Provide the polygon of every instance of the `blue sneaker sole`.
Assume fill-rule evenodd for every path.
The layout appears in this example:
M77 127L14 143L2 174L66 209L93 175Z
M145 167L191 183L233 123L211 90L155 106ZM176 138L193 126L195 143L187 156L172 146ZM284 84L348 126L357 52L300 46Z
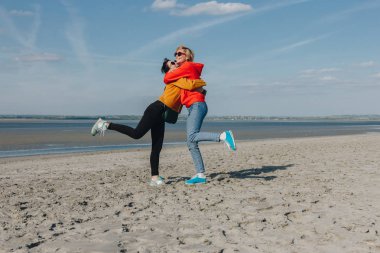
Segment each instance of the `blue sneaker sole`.
M206 181L204 182L193 182L195 183L189 182L191 183L185 182L186 185L192 185L201 184L205 184L208 182Z

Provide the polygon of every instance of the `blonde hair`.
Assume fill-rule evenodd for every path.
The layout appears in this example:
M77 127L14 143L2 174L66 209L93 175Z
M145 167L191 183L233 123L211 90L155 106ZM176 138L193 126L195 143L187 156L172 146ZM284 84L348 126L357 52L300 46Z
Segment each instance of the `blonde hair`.
M178 46L175 52L176 52L181 49L182 50L185 52L186 56L186 60L192 62L194 61L194 55L193 51L189 48L183 45L179 45L181 46Z

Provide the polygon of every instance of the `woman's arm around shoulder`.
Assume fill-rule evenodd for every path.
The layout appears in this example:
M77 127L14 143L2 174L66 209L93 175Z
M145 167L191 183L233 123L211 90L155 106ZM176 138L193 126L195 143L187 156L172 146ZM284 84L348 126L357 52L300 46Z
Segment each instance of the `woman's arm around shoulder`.
M169 83L173 82L181 78L185 78L198 79L200 78L200 74L203 67L203 64L200 65L202 66L199 71L199 68L198 63L189 62L185 62L183 65L172 71L166 73L164 79L164 83L168 84Z

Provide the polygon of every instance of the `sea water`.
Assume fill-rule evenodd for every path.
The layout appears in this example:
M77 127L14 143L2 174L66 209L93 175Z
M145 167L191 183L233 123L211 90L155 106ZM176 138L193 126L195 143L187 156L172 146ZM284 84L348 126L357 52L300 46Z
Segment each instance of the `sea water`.
M141 140L134 140L122 134L112 131L106 131L105 136L90 136L90 130L96 120L0 120L0 158L25 156L87 152L134 149L150 149L150 131ZM338 121L334 120L320 121L313 120L305 121L297 121L275 120L268 121L246 120L205 120L201 131L214 132L221 132L225 130L232 130L235 136L236 141L267 139L282 138L288 138L360 134L372 132L380 132L380 121ZM186 121L179 121L176 125L166 124L164 146L177 145L185 145L186 135ZM115 123L124 124L134 127L138 124L138 120L116 120Z

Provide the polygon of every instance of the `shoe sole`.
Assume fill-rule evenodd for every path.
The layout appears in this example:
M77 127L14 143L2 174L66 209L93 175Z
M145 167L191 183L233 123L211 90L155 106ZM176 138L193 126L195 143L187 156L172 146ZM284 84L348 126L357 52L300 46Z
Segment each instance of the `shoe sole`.
M189 183L185 182L186 185L191 185L202 184L206 184L207 182L208 181L204 182L200 182L194 183Z
M151 185L153 184L149 184L149 186L154 187L160 187L164 185L165 184L158 184L160 185L155 184Z
M91 135L94 136L99 132L96 131L96 127L95 129L96 126L92 126L94 127L91 129Z
M158 183L149 182L149 185L153 187L159 187L165 184L164 180L163 182L162 180L161 183L157 184Z

